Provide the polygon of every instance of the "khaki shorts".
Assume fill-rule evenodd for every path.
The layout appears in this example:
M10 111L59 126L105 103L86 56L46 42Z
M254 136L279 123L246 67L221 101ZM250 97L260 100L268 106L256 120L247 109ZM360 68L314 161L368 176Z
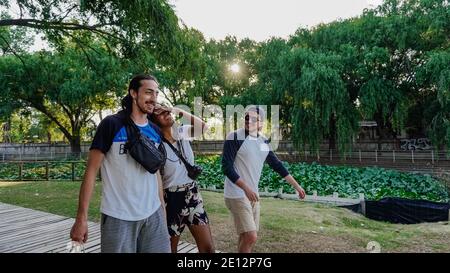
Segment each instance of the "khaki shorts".
M251 231L259 231L260 209L260 203L256 202L252 203L246 197L244 198L233 199L229 198L225 198L225 203L227 207L230 211L238 234Z

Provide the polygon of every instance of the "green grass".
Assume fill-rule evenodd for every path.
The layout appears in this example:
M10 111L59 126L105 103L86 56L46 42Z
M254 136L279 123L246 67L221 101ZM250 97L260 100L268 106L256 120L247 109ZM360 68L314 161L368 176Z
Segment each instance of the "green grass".
M77 211L80 182L64 181L40 181L36 182L0 182L0 202L7 203L49 212L70 217L75 217ZM98 222L100 218L100 213L101 183L97 182L89 209L89 219Z
M367 252L366 247L370 241L376 241L381 244L382 252L450 252L450 227L447 223L430 223L414 225L398 225L371 220L345 209L329 206L289 200L283 200L271 198L263 198L261 202L261 225L258 242L255 248L255 252ZM61 181L57 182L0 182L0 202L8 203L67 216L74 217L76 213L80 182ZM205 202L205 206L211 222L211 228L217 249L226 252L236 252L237 237L230 215L224 204L223 194L204 191L202 193ZM90 206L89 219L98 222L101 191L101 183L97 183ZM181 239L194 243L187 229Z

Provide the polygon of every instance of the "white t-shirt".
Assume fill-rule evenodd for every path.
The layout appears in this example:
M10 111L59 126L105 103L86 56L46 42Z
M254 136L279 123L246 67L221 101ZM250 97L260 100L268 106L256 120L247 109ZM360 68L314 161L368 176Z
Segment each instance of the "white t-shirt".
M270 150L268 144L265 143L266 139L262 136L254 137L249 135L245 138L237 151L234 162L233 162L236 172L251 189L254 192L258 194L259 182L264 164ZM224 192L224 198L242 198L246 197L245 192L227 177L225 177ZM241 128L238 133L244 134Z
M163 142L164 143L167 155L166 164L165 162L164 168L161 173L162 176L163 188L166 189L170 187L177 186L190 183L194 180L188 177L188 173L186 168L184 164L181 160L167 143ZM192 138L190 133L192 126L190 125L186 125L182 126L173 128L174 134L174 138L179 140L172 144L184 157L192 166L194 163L194 154L189 141L193 139Z
M106 117L98 126L91 149L97 149L103 152L105 156L101 166L102 188L101 212L109 216L123 220L130 221L137 221L147 218L157 211L161 204L159 196L158 183L155 175L148 172L125 151L124 146L127 141L127 132L121 117L117 114ZM159 129L154 125L150 123L145 125L137 125L143 134L155 141L158 146L160 142Z

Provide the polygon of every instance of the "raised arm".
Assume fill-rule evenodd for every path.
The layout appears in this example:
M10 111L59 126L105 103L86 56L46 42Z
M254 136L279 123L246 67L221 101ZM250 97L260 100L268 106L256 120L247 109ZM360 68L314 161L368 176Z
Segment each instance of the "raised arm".
M208 128L207 124L199 117L195 116L188 112L178 108L174 107L172 109L172 113L173 113L182 117L189 121L192 126L191 128L190 135L192 137L197 137L202 135Z

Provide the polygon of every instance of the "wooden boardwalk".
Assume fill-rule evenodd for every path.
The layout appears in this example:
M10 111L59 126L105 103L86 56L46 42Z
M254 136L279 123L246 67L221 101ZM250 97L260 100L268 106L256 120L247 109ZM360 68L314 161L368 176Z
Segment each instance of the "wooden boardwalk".
M67 252L66 246L70 239L69 234L75 219L49 213L7 204L0 203L0 253L62 253ZM89 236L88 241L85 245L85 252L92 253L100 253L100 224L88 221ZM195 245L185 242L179 242L178 249L178 253L197 253L198 251Z

